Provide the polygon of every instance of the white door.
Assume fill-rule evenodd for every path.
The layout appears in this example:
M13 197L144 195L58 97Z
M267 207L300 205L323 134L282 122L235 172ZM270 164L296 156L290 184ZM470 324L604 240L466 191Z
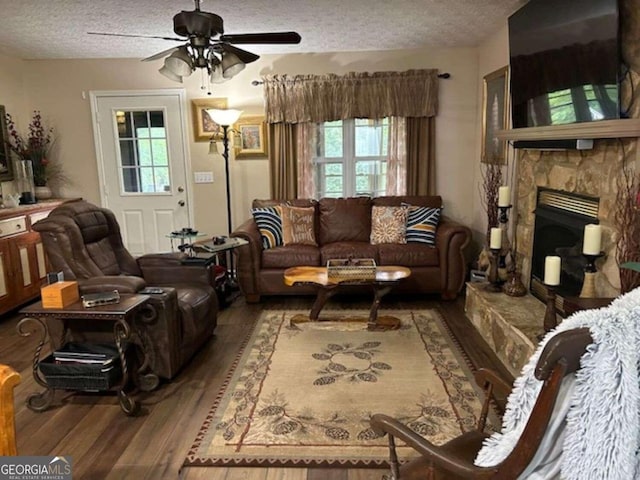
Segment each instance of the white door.
M125 245L132 255L137 256L146 253L169 251L172 245L167 235L174 231L191 225L191 210L189 206L186 176L187 164L184 106L184 90L159 90L150 92L91 92L95 138L103 206L113 211L118 220Z

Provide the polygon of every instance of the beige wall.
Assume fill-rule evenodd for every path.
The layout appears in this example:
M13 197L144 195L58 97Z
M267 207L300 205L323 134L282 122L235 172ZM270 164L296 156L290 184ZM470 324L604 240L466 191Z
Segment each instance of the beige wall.
M24 70L24 63L22 60L0 55L0 105L4 105L8 113L18 120L28 115L26 104L26 98L23 78ZM4 191L5 194L14 192L14 185L10 182L3 182L0 191Z
M262 87L253 87L250 82L264 74L327 73L342 74L351 71L405 70L412 68L434 68L452 73L451 79L441 81L439 114L437 121L437 190L444 198L447 215L469 224L475 215L468 192L475 190L474 178L469 173L469 164L477 164L478 129L477 124L477 87L478 71L477 50L473 48L452 49L431 48L416 50L319 54L266 55L225 84L214 86L213 97L228 97L229 107L239 108L250 114L263 112ZM72 183L64 194L81 196L99 204L99 188L88 92L95 90L139 90L165 88L175 88L180 85L170 81L157 72L162 61L146 63L133 59L101 60L53 60L24 62L24 80L28 109L38 108L56 129L58 140L58 154ZM212 234L223 234L226 230L224 169L222 158L208 155L207 142L191 142L189 146L193 171L214 170L214 184L191 185L194 200L195 228ZM231 160L232 208L235 226L248 217L251 199L269 197L268 164L266 160ZM182 84L189 99L206 97L206 91L200 90L200 72L196 72ZM187 120L191 129L191 117Z
M482 143L481 137L482 131L482 115L483 77L492 72L509 64L508 33L507 25L505 20L504 26L483 42L478 49L478 67L477 90L478 106L475 119L477 140L474 154L473 171L474 180L473 197L473 218L469 225L473 232L477 247L481 247L484 242L484 236L487 226L487 217L481 202L481 190L482 178L480 168L480 163ZM512 157L512 150L508 156Z

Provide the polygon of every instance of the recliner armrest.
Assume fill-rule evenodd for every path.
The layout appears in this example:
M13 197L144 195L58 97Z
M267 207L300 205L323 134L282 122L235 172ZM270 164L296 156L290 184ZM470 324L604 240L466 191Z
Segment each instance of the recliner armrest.
M436 245L439 251L439 259L441 274L441 282L444 299L453 299L463 287L466 275L466 262L464 256L464 249L470 241L471 237L471 233L468 227L451 220L447 217L443 217L438 226L436 232Z
M150 254L139 257L136 260L142 272L144 280L150 285L165 285L169 286L181 283L198 283L210 286L212 285L211 275L208 268L200 265L186 265L182 264L182 260L186 257L186 254L180 253L169 253L165 254Z
M239 286L242 292L245 296L252 295L259 295L257 281L261 267L262 254L263 248L260 232L253 218L251 218L238 227L231 233L231 237L241 238L250 243L234 250L237 260L237 274Z
M77 280L79 289L81 294L97 293L102 292L108 292L116 290L120 293L135 293L142 289L147 285L143 278L135 276L115 275L106 275L93 277L86 279L81 279Z

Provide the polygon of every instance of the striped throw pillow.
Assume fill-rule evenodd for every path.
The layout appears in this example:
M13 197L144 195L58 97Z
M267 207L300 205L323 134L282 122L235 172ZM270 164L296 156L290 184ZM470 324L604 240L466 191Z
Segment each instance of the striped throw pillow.
M407 218L407 227L405 236L407 243L424 243L435 247L435 236L441 213L441 208L410 206Z
M282 206L275 206L271 207L252 208L252 214L260 232L264 250L283 245Z

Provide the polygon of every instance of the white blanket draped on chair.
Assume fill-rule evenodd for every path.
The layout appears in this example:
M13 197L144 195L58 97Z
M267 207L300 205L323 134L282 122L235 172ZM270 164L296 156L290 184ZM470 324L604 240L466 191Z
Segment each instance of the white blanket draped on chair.
M476 458L475 465L490 466L499 463L511 452L525 425L542 383L535 378L534 370L541 352L548 340L558 332L583 327L589 328L594 341L582 358L580 368L575 375L565 378L552 420L539 451L520 479L539 480L557 478L568 480L599 479L621 480L640 478L640 287L616 299L609 307L578 312L565 320L553 331L547 334L514 383L514 388L508 399L501 432L494 434L488 439Z

